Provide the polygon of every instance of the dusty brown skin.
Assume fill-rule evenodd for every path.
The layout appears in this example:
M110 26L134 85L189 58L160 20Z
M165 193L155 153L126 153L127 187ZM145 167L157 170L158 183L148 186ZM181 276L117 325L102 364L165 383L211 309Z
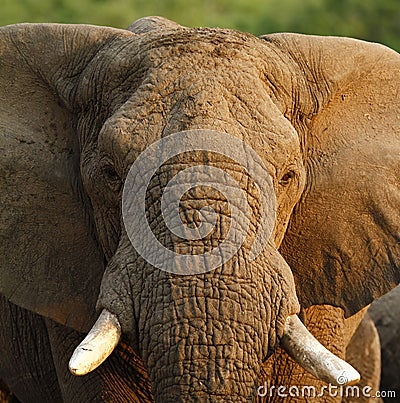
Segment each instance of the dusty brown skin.
M165 20L152 19L133 24L129 31L87 26L31 25L10 26L0 29L0 99L1 161L2 211L0 283L1 287L0 376L20 400L109 401L229 401L251 401L256 397L257 383L270 382L281 385L321 384L277 351L261 368L280 340L286 317L302 309L305 322L326 345L342 357L363 314L354 315L399 282L399 118L398 113L399 55L383 46L342 38L327 38L280 34L259 38L233 31L214 29L187 29ZM254 263L249 261L247 242L232 260L212 272L196 276L174 276L149 266L132 248L120 223L121 186L131 165L142 150L161 137L186 129L209 129L225 132L242 139L260 155L273 179L277 202L277 219L272 241ZM96 308L106 308L118 316L125 337L114 354L94 373L78 379L67 372L67 363L72 351L96 319ZM179 168L205 160L243 178L245 174L222 157L209 154L177 157L159 177L160 190ZM257 195L246 189L254 210L249 245L257 228ZM222 237L227 224L221 224L212 241ZM163 226L153 221L153 231L163 234ZM199 200L194 192L190 204L194 210ZM193 213L188 206L185 217L190 225ZM200 252L210 245L191 245ZM183 248L171 241L171 248Z

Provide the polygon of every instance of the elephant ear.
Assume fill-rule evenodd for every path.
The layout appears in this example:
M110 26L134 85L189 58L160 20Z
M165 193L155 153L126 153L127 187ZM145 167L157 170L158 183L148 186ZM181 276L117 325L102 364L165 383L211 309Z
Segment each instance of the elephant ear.
M48 24L23 24L0 28L0 170L1 200L0 243L0 291L13 303L81 331L88 331L95 318L94 309L105 261L97 246L94 230L90 220L90 206L82 190L79 167L79 144L74 128L74 107L73 98L76 84L82 71L99 50L116 37L133 34L124 31L97 27Z
M329 304L343 308L346 316L350 316L393 288L400 280L400 117L399 113L400 55L384 46L346 38L321 37L292 34L277 34L264 37L275 50L281 53L293 70L291 72L293 87L288 92L293 98L286 104L293 105L296 98L295 109L287 112L300 137L307 174L307 185L301 200L295 209L281 249L293 270L302 306Z

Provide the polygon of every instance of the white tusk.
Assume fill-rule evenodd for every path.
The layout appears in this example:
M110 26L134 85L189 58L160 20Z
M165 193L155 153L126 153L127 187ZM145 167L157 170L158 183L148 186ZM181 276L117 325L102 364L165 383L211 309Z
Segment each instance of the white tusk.
M117 345L121 335L121 327L116 316L104 309L88 334L75 350L69 362L69 369L72 374L80 376L87 374L99 366L112 352Z
M338 386L351 385L357 384L360 379L360 374L349 364L336 356L328 350L319 342L311 334L300 320L297 315L292 315L287 318L285 325L284 334L282 338L281 343L285 350L296 362L313 375L319 379Z

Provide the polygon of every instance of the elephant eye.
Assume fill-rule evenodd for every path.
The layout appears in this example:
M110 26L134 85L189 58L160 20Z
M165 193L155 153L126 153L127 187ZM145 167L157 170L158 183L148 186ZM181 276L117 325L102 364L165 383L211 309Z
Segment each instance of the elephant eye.
M112 165L108 164L104 166L103 165L102 171L106 178L113 181L118 180L119 180L119 176L115 169Z
M286 173L282 176L282 177L279 182L282 185L288 185L292 179L293 179L295 175L294 171L290 171Z

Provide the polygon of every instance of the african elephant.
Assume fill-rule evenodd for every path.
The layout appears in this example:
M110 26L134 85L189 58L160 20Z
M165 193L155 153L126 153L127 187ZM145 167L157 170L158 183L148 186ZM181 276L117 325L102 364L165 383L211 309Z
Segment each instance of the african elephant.
M355 384L360 374L343 360L368 304L400 283L398 234L400 145L398 103L400 55L384 46L352 39L276 33L257 38L249 34L223 29L189 29L159 17L137 20L126 30L85 25L25 24L3 27L0 31L1 188L2 206L0 292L0 377L21 402L65 401L158 402L223 401L282 401L280 387ZM172 205L178 211L175 222L165 213ZM228 258L220 245L230 243L234 252ZM231 228L245 234L239 241L231 237ZM305 401L305 396L286 395L288 401ZM341 396L325 396L323 401L340 401ZM136 208L145 209L142 217L132 213ZM224 178L213 187L216 172ZM179 199L168 199L173 194L179 188Z
M400 286L396 288L372 304L369 310L370 315L374 321L378 331L380 340L383 365L381 375L381 389L384 391L394 391L398 397L400 394L400 347L398 342L400 333L400 327L398 321L398 313L400 310Z

